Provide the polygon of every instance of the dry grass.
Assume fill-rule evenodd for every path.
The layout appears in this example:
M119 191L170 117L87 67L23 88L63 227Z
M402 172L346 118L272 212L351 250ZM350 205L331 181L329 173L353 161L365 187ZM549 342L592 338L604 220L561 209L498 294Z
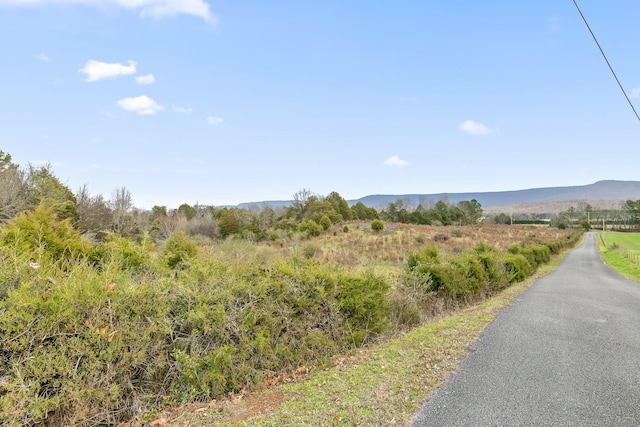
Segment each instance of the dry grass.
M341 226L337 226L329 232L311 240L292 240L284 244L283 252L285 256L303 254L305 246L313 245L320 249L314 257L325 263L334 263L355 271L370 271L392 277L399 269L405 268L407 256L428 246L437 246L439 254L444 257L484 243L488 244L500 250L505 250L515 244L556 240L570 235L573 230L562 230L555 228L527 225L485 225L437 227L395 223L385 223L385 229L381 232L371 231L370 222L354 222L348 224L349 231L344 233Z

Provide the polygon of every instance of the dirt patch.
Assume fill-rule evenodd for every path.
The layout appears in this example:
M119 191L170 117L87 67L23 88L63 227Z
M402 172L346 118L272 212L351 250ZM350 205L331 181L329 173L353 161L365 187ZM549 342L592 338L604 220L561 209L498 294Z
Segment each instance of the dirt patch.
M256 416L273 413L277 409L285 402L292 398L287 396L283 393L278 391L274 391L264 394L259 394L250 397L240 402L228 401L223 404L225 417L220 421L232 423L240 422Z
M222 400L214 400L206 404L190 404L174 408L163 413L162 418L167 421L161 426L172 427L178 427L209 425L221 423L227 423L231 424L241 422L254 417L272 414L285 402L292 400L294 396L284 394L282 391L274 389L249 395L238 395Z

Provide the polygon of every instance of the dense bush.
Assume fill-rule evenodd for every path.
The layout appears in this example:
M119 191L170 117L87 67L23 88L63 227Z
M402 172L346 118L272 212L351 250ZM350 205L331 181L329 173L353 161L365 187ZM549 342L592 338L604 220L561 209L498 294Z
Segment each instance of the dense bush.
M428 278L430 290L443 297L465 301L469 296L488 294L504 288L508 284L524 280L539 266L549 261L552 254L557 252L575 243L582 233L576 233L569 238L552 244L526 244L510 247L506 253L502 253L483 243L472 249L441 260L435 247L429 246L422 251L410 255L407 260L408 271L413 275Z
M384 224L381 220L377 219L374 219L371 223L371 229L374 231L382 231L384 228Z
M173 269L181 267L190 259L195 256L197 252L197 248L194 242L185 234L180 232L171 235L165 242L160 252L160 256L163 261L169 268Z
M151 261L150 252L153 246L149 238L145 238L140 244L128 239L120 236L114 233L107 234L104 242L96 245L89 252L89 257L93 264L101 268L109 268L123 271L134 272L138 272L151 267Z
M125 282L108 282L106 276L89 267L75 269L69 274L61 274L57 266L44 264L28 272L28 277L0 303L0 327L3 339L0 345L0 376L0 425L34 425L47 419L54 425L75 425L116 424L125 417L150 404L166 388L169 363L165 343L171 329L165 320L169 311L169 302L155 285L142 282L133 287Z
M41 203L34 211L26 211L11 219L1 233L2 244L21 256L26 256L35 261L40 261L44 259L73 261L86 255L88 245L72 226L69 219L58 220L56 213Z
M95 254L84 263L53 262L45 257L35 265L27 255L1 245L0 256L5 299L0 300L0 425L34 425L47 421L56 425L114 425L158 406L169 393L177 398L205 399L260 384L269 375L324 360L375 339L387 329L390 310L389 285L379 277L366 274L348 274L341 269L298 258L286 260L248 244L232 241L200 256L192 252L187 237L178 235L162 248L159 263L180 268L176 270L154 268L154 261L144 256L145 244L126 244L118 238L111 238L100 248L105 260L96 263Z

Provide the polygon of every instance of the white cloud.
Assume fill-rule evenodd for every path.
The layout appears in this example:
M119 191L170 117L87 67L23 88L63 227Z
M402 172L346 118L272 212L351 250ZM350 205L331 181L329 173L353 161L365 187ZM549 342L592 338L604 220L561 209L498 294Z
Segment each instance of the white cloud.
M384 163L386 166L402 168L408 165L410 163L406 161L401 159L396 155L393 156L389 157Z
M633 88L631 92L631 97L634 98L640 98L640 87L636 87L638 88Z
M155 77L151 74L146 74L148 75L139 76L135 77L136 82L139 84L151 84L155 82Z
M135 112L141 115L152 115L164 110L164 107L160 105L154 100L146 96L141 96L137 97L130 97L122 99L117 101L117 105L127 111Z
M222 118L218 117L210 116L211 117L207 117L207 121L210 125L215 126L217 126L223 123L224 120Z
M193 111L193 109L189 107L189 108L182 107L176 106L174 104L173 109L174 111L178 113L192 113Z
M47 62L51 59L46 55L47 54L41 53L37 55L35 55L35 59L45 62ZM1 0L0 1L1 3Z
M476 122L472 120L467 120L460 125L459 129L463 132L468 133L474 135L487 135L494 132L494 131L483 124Z
M128 61L128 65L124 65L119 63L107 63L93 60L89 60L79 72L83 73L87 75L85 81L92 82L104 79L118 77L118 76L134 74L136 73L136 62L132 61Z
M202 0L0 0L0 5L30 6L39 5L61 5L65 6L75 4L86 6L93 6L100 9L109 6L133 10L139 10L142 17L149 16L158 19L168 16L174 16L182 14L190 15L198 17L212 24L217 23L217 18L212 14L206 1Z

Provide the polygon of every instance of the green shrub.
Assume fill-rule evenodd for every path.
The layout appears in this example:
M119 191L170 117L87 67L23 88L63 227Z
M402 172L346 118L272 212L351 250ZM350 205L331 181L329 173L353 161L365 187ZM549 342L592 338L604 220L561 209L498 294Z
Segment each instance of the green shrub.
M113 425L134 416L137 405L149 406L149 396L161 396L166 391L169 369L165 344L169 331L163 319L167 318L169 300L155 285L145 284L130 287L127 282L107 285L107 278L88 268L79 268L59 279L53 269L44 266L10 293L8 298L0 303L0 330L4 339L0 342L0 357L3 363L0 369L0 425L37 425L49 420L57 425ZM45 274L54 276L57 280L50 281L44 278Z
M384 224L381 220L377 219L376 219L371 222L371 229L374 231L378 232L384 230Z
M437 247L433 246L428 246L420 252L410 254L407 261L409 269L412 270L420 264L426 264L435 262L439 262L439 258L438 251Z
M388 295L389 286L383 279L370 275L362 277L356 277L343 275L339 279L339 286L337 296L337 301L341 311L346 319L345 339L352 342L354 347L360 346L385 331L388 325L388 317L390 310Z
M131 272L140 271L150 267L151 258L150 254L153 245L147 236L140 244L114 233L109 233L104 242L96 246L89 251L90 257L94 264L103 268L108 267Z
M195 256L197 252L197 248L194 242L185 234L180 232L171 235L165 242L160 253L160 257L167 266L172 269L183 267L185 262Z
M88 249L88 245L77 231L73 229L69 219L61 220L56 220L56 212L41 203L34 211L26 211L11 219L2 230L2 243L18 256L26 256L34 260L42 261L43 257L57 261L71 261L85 256Z
M323 229L324 230L328 230L332 225L331 219L326 215L323 215L320 220L319 224Z
M466 301L470 297L496 291L502 289L510 283L521 280L532 273L531 267L525 256L519 253L515 254L512 252L522 252L521 248L514 246L504 255L485 243L481 243L474 248L449 257L442 262L439 258L437 248L433 247L427 247L422 251L409 256L407 262L409 272L416 277L423 277L429 280L430 290L442 297L454 300ZM537 247L531 253L543 257L545 250Z
M511 283L522 281L532 273L532 269L526 257L520 254L510 254L505 256L504 261L505 269L508 275L508 282Z
M302 221L298 226L298 230L304 233L309 237L316 237L320 235L324 230L322 226L318 224L313 220Z
M525 247L521 249L519 253L523 255L528 261L532 268L536 268L541 265L548 262L551 257L551 252L548 246L540 244L534 244Z

